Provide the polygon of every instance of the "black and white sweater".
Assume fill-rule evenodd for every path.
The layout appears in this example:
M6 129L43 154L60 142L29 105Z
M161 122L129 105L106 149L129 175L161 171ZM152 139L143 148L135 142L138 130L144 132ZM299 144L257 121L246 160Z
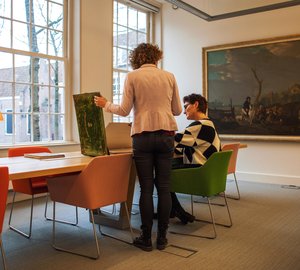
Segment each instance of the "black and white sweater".
M192 122L183 132L180 132L175 135L175 153L179 154L183 154L183 164L199 164L203 165L211 155L215 152L219 152L221 148L221 144L220 140L213 123L210 119L204 119Z

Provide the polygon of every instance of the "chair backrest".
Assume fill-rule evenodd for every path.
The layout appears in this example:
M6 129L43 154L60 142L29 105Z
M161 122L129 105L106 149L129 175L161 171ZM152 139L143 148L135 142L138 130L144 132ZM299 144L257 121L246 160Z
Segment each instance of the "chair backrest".
M39 178L34 178L22 179L25 181L12 181L13 190L17 192L25 193L30 195L35 194L47 192L47 186L46 181L44 177L37 177ZM20 147L10 148L8 150L8 157L24 156L24 154L29 154L40 153L44 152L51 153L50 149L48 147L38 146L28 146L24 147Z
M128 189L130 172L132 163L132 154L128 153L124 154L108 155L95 157L82 172L76 175L69 175L53 177L47 179L48 187L51 199L55 201L90 209L93 209L120 202L123 202L127 200Z
M233 151L231 156L228 168L228 174L234 173L236 172L236 168L238 152L240 144L239 142L237 143L224 144L222 147L222 151L232 150Z
M202 196L207 197L212 196L225 191L226 185L227 172L230 158L232 153L232 150L229 151L215 152L209 158L203 166L196 168L192 168L178 169L172 170L171 177L171 190L174 192Z
M28 147L23 147L9 148L8 151L8 157L23 156L24 154L39 153L46 152L51 153L50 149L48 147L38 146L26 146Z
M8 167L0 167L0 235L2 232L3 224L6 206L7 197L8 191L9 180Z

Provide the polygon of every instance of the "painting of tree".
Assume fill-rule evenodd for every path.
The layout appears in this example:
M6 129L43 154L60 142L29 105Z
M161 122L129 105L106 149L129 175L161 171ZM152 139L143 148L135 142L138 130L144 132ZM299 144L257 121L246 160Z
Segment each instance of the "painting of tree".
M276 137L283 139L290 139L300 135L300 35L278 38L209 47L203 49L203 65L204 74L203 79L204 93L208 100L209 106L208 112L209 116L215 123L220 134L229 135L245 135L249 138L253 136L262 136L262 139Z
M78 128L80 140L81 150L81 154L89 156L97 156L104 155L108 154L108 150L106 140L105 126L104 121L102 108L95 106L94 101L94 96L100 96L100 92L93 92L91 93L85 93L73 95L73 97L75 108Z

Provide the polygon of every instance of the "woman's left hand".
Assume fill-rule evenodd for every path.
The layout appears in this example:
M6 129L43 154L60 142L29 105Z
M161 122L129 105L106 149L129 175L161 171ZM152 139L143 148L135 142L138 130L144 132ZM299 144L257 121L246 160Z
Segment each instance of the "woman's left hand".
M107 101L107 99L101 96L102 97L96 96L94 96L94 101L95 105L99 107L104 108Z

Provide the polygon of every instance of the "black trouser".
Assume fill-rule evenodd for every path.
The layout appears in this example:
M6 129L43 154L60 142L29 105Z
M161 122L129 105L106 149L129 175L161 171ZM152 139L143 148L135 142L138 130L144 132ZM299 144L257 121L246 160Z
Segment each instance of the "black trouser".
M154 210L153 199L154 184L156 186L158 197L158 229L167 229L169 221L169 217L171 208L170 183L170 178L173 154L174 152L174 137L171 135L163 131L156 131L154 132L149 132L138 134L133 136L133 149L134 157L141 190L139 204L142 223L142 228L151 231L153 223L153 214Z

